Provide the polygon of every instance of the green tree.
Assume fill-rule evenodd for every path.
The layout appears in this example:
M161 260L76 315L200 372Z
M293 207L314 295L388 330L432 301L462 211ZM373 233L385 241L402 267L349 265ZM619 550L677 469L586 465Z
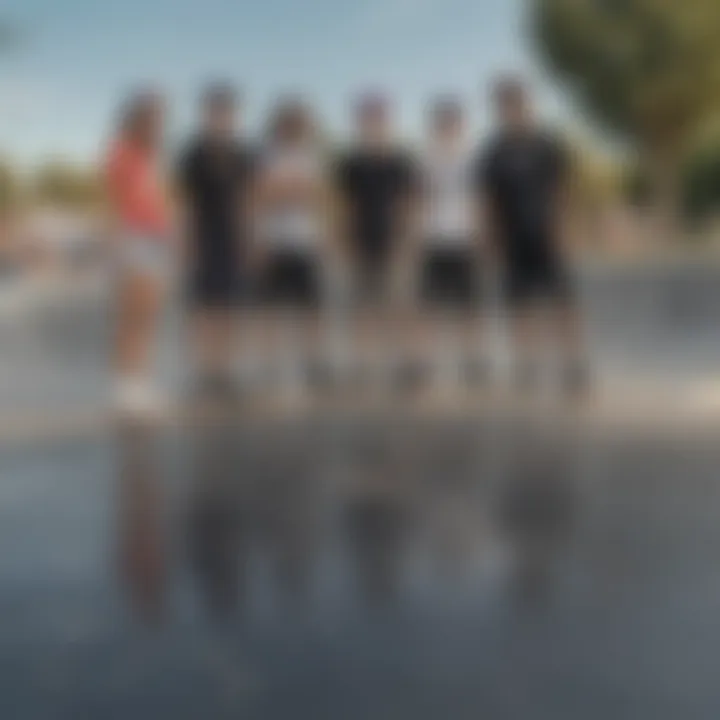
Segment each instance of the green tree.
M690 145L683 164L683 199L686 216L692 220L702 220L709 217L716 216L720 213L720 116L704 127Z
M102 186L96 173L86 168L73 165L65 162L53 161L41 167L34 176L32 196L39 202L62 206L75 209L86 209L97 207L103 200Z
M19 183L16 175L13 169L9 163L0 160L0 215L4 215L15 207L19 199L20 191Z
M15 172L10 164L0 159L0 215L4 216L16 206L20 196L20 186ZM16 26L10 22L5 18L0 18L0 55L14 47L18 41L19 35Z
M549 66L559 75L572 95L601 125L636 146L653 179L657 196L671 221L679 209L681 167L688 142L703 119L717 112L720 102L720 2L713 0L533 0L533 27L540 49Z

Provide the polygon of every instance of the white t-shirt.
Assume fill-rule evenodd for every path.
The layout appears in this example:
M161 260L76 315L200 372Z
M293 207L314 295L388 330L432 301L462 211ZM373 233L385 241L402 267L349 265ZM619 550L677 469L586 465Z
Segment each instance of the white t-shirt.
M462 245L471 244L476 228L476 215L472 184L472 155L465 147L452 152L433 148L426 153L421 164L423 195L423 233L426 243L435 246Z
M296 250L313 250L318 243L322 230L316 205L299 199L283 199L277 198L265 209L264 214L260 219L260 234L263 241L270 249L286 248ZM319 185L322 181L322 165L319 155L313 151L299 150L271 149L264 158L261 171L266 181L274 185L300 186L306 184L310 186Z

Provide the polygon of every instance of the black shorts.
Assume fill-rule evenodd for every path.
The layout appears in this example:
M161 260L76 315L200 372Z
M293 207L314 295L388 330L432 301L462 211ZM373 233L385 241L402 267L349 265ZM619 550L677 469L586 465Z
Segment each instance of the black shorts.
M199 266L191 270L188 282L187 296L191 307L198 310L209 310L231 308L235 308L244 303L248 295L248 283L244 272L234 263L230 263L221 267L209 266Z
M210 309L220 309L237 306L247 298L248 282L238 248L241 244L238 238L225 233L208 232L203 235L197 234L193 266L189 271L187 279L187 295L191 306L199 310Z
M511 253L507 259L505 273L505 293L507 301L513 308L522 308L528 305L547 302L557 305L572 305L575 301L575 293L570 273L563 258L552 246L544 245L529 251Z
M319 305L321 297L321 280L318 260L314 254L300 251L286 250L277 250L270 254L258 280L258 288L257 299L262 305L309 308Z
M240 272L236 273L200 273L191 279L188 293L189 303L193 309L202 310L213 310L232 309L242 305L247 297L247 285Z
M481 285L477 257L472 248L462 247L439 247L426 250L422 265L420 283L421 302L430 306L445 307L453 309L471 309L477 305L481 297Z

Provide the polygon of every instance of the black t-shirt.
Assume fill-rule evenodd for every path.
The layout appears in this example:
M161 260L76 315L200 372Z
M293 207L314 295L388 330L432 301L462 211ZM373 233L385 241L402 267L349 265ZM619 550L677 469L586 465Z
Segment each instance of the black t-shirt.
M540 131L523 135L502 135L494 139L488 148L477 161L475 175L477 190L485 195L488 201L502 239L509 244L554 243L559 198L568 174L568 159L564 146L555 138Z
M254 177L255 155L249 148L234 140L226 143L215 143L205 138L196 138L185 151L180 160L178 171L180 187L184 196L194 242L201 248L210 244L230 244L246 235L247 217L250 187Z
M388 251L402 220L402 215L415 185L415 174L412 161L405 153L396 150L383 153L359 149L339 160L337 171L337 185L349 213L349 232L357 250L364 254L382 254Z

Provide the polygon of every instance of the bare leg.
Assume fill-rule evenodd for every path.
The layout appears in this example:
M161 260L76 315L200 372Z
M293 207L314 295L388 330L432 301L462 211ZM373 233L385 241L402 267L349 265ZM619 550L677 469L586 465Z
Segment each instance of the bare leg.
M589 382L589 370L583 322L578 308L573 304L564 303L553 309L552 319L554 332L561 355L563 381L566 391L573 395L583 394L587 389Z
M585 348L584 329L582 319L578 310L574 305L564 305L557 307L554 311L554 323L557 337L565 357L571 361L585 358Z
M373 308L361 309L356 322L356 348L355 353L363 370L368 369L372 375L376 366L383 334L380 329L382 322L381 314Z
M201 311L193 320L193 330L196 368L202 377L229 377L232 371L236 323L235 313L229 309L213 309Z
M542 323L537 308L529 305L516 309L512 321L512 327L515 379L518 389L522 392L533 392L538 381L540 344L542 337Z
M384 349L385 361L393 371L396 379L398 390L415 390L423 379L426 362L426 354L423 349L426 332L425 324L416 304L406 301L389 311L386 317L381 319L381 329L383 334L381 345Z
M465 380L471 384L483 383L488 380L490 370L486 342L486 330L484 320L480 313L473 310L460 320L458 324L461 351L463 356Z
M162 310L164 290L162 282L149 274L128 272L120 283L118 303L119 305L115 344L115 368L120 378L147 378L150 373Z
M420 352L424 364L435 379L438 370L442 367L443 355L442 347L443 343L444 322L442 316L433 310L427 312L423 317L421 313L418 313L417 323Z
M283 320L281 314L274 308L263 308L255 313L253 325L253 333L258 353L258 357L261 374L261 384L264 386L268 384L274 389L278 379L278 375L281 369L282 353L281 341Z
M330 380L333 365L329 334L328 319L321 309L310 309L300 314L299 321L302 333L303 350L302 354L307 372L307 379L313 388L325 387Z

